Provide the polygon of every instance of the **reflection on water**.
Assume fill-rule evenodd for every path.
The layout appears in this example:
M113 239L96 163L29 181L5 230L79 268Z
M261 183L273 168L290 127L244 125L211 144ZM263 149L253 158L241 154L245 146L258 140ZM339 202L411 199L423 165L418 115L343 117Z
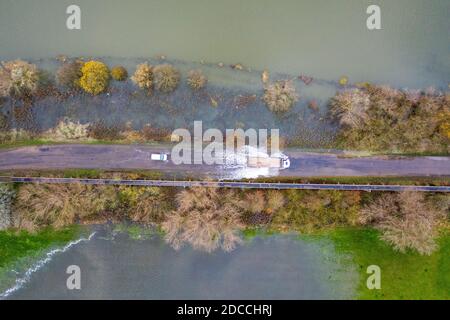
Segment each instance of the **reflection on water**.
M331 1L327 0L225 0L212 1L202 0L133 0L129 1L111 0L78 0L82 13L82 29L78 31L67 31L65 8L73 2L54 0L1 0L0 8L0 58L40 58L63 54L83 56L144 57L164 54L174 58L190 61L222 62L226 65L239 62L256 69L268 68L272 71L312 75L317 78L336 79L343 75L348 75L351 81L364 81L388 83L401 86L424 87L431 85L447 86L450 63L448 52L448 39L450 2L446 0L379 0L375 3L381 6L382 30L370 31L366 28L366 8L374 1L364 0Z
M42 268L34 274L29 282L12 296L13 299L30 298L44 299L49 298L75 299L86 298L99 298L114 299L119 298L170 299L271 299L324 299L347 298L352 296L355 282L354 273L350 270L343 271L334 255L332 245L326 242L316 243L299 240L293 236L275 236L264 238L256 238L230 253L219 251L209 254L193 250L188 246L176 252L157 236L144 240L133 240L121 232L113 238L102 237L100 232L91 241L78 244L66 252L56 255ZM81 269L81 290L70 291L66 287L66 268L70 265L78 265Z

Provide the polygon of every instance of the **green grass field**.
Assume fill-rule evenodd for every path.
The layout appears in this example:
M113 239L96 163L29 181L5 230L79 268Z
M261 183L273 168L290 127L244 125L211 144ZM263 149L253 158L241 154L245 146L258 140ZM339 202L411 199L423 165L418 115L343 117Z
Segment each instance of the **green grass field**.
M396 251L379 239L378 231L371 229L341 229L330 232L329 236L335 244L338 253L350 255L360 275L360 281L357 294L357 299L450 299L450 232L444 232L439 239L439 250L430 256L422 256L416 253L409 252L404 254ZM368 265L378 265L381 269L381 290L369 290L366 286L367 275L366 270Z
M25 257L33 256L37 253L41 252L46 249L56 245L62 245L74 239L80 232L80 227L75 226L59 230L56 230L48 228L35 234L31 234L25 231L18 232L14 231L0 231L0 270Z

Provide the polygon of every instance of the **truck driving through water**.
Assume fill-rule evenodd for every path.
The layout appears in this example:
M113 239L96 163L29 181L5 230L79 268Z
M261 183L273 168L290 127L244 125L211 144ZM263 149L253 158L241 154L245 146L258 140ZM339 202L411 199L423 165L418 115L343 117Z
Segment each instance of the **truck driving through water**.
M278 154L265 157L263 156L256 156L250 155L249 154L247 163L248 167L263 168L273 168L286 169L290 167L290 162L289 158L285 155L281 153Z
M289 157L284 154L280 152L275 153L270 155L266 152L250 146L246 146L241 149L236 151L236 153L228 154L225 160L229 163L235 161L236 165L245 166L251 168L267 168L282 169L286 169L290 167L290 161Z

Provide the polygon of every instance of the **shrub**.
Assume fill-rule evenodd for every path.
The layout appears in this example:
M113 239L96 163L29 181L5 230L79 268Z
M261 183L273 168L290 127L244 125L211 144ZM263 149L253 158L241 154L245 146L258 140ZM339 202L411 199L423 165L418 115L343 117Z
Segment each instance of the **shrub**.
M260 213L264 211L266 207L266 205L265 192L261 190L257 190L257 191L247 193L245 196L244 209L250 212L251 213Z
M442 135L448 139L450 139L450 110L443 110L439 115L438 113L439 125L439 129Z
M171 134L170 130L161 128L157 128L153 127L148 124L142 128L140 132L145 141L169 141L171 136Z
M29 139L33 138L33 135L29 132L25 130L21 129L15 129L15 128L10 130L2 132L0 130L0 143L12 143L29 140Z
M107 89L109 83L110 75L108 68L105 64L99 61L90 61L85 63L81 69L82 75L80 79L80 86L87 92L91 94L96 95L103 92Z
M122 66L116 66L111 69L111 75L114 80L119 81L124 81L128 77L128 73L126 69Z
M198 90L203 88L205 87L207 83L207 79L205 75L203 74L201 70L190 70L188 74L187 82L190 87L194 90Z
M98 186L75 184L25 184L20 187L17 195L17 199L13 213L14 223L17 228L34 231L47 226L51 226L59 228L83 221L90 218L103 210L117 205L117 194L113 187L107 186Z
M156 187L121 186L119 189L120 198L125 203L128 216L132 221L147 224L161 223L165 218L165 213L171 210L170 202L164 189Z
M154 67L154 80L156 89L162 92L167 93L174 91L178 85L180 78L180 73L176 68L169 64L164 64Z
M0 63L0 97L6 97L10 95L11 89L12 84L10 74L8 70L6 70Z
M346 76L342 76L339 80L340 81L338 81L341 86L346 86L348 83L348 78Z
M177 206L177 210L171 212L162 224L162 228L165 232L165 240L178 250L184 243L190 243L194 249L198 249L210 252L220 247L226 251L232 251L241 240L238 231L244 227L241 218L241 204L238 194L233 190L226 189L220 190L213 188L194 188L181 191L176 197Z
M78 122L73 122L67 118L63 119L65 120L60 121L56 127L52 129L47 132L47 136L55 140L62 140L60 141L69 140L79 140L86 139L88 135L88 130L89 124L81 124Z
M285 192L286 198L283 199L284 205L272 216L271 229L282 231L298 231L308 233L313 233L341 226L352 226L357 225L359 216L360 204L360 192L328 191L290 190Z
M298 96L296 93L295 88L291 80L286 80L282 81L278 81L272 84L268 85L265 89L263 100L272 112L280 113L284 112L289 111L292 107L298 100Z
M284 206L285 202L285 198L282 192L280 191L274 190L270 190L266 193L267 203L266 208L266 212L270 214L273 214L277 212Z
M80 80L82 76L82 69L83 63L79 61L73 61L68 63L64 63L57 71L56 76L57 83L62 86L71 89L76 89L80 88Z
M404 252L409 249L415 250L421 254L430 255L436 248L435 238L437 234L437 225L442 213L427 202L424 197L423 193L407 192L391 194L386 193L382 195L372 203L365 207L361 212L361 223L368 225L372 225L381 231L381 238L392 245L397 251Z
M87 129L87 133L88 137L99 140L118 140L122 139L122 135L123 125L108 125L103 121L99 121L93 123L89 125Z
M3 64L3 70L0 74L0 93L4 96L11 94L19 97L27 95L32 95L37 90L39 82L39 73L36 65L20 60L14 60L4 63Z
M0 132L3 132L9 129L10 125L9 125L7 117L4 114L0 112Z
M4 230L10 227L11 223L11 207L12 203L15 193L13 189L9 186L5 184L0 184L0 230Z
M148 90L149 93L151 93L153 88L153 67L147 63L143 63L138 65L134 74L131 79L139 88L143 89Z

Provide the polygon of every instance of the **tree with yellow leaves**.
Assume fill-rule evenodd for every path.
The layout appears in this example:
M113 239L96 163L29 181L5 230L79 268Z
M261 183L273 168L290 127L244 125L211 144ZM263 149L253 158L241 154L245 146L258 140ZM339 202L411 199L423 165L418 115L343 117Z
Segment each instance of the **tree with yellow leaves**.
M80 86L87 92L96 95L105 91L108 86L110 77L110 73L108 67L103 63L99 61L89 61L84 64L81 70L82 74L80 81Z

